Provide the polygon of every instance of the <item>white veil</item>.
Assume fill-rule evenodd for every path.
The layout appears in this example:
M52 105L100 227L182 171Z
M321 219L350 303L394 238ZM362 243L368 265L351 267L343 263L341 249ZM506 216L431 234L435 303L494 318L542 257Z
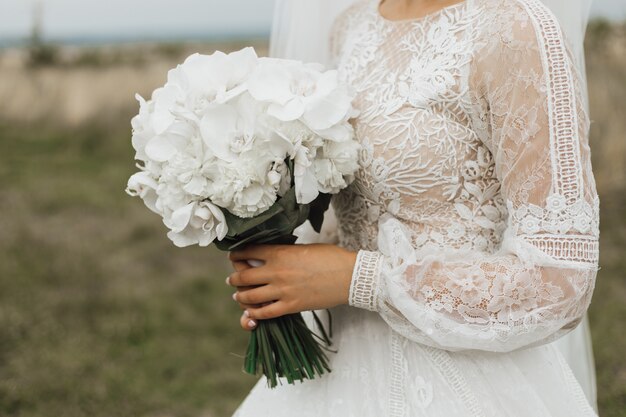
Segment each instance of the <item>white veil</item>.
M376 0L276 0L275 10L270 45L270 56L301 60L307 62L318 62L328 66L330 62L330 32L334 21L339 14L357 1L378 1ZM592 0L542 0L555 15L569 42L577 67L581 74L585 93L585 103L588 108L587 89L583 43ZM580 383L591 404L596 407L595 371L588 322L586 316L583 324L555 343L566 359ZM336 220L331 208L326 213L321 235L317 235L307 222L295 232L299 237L299 243L332 242L336 235Z

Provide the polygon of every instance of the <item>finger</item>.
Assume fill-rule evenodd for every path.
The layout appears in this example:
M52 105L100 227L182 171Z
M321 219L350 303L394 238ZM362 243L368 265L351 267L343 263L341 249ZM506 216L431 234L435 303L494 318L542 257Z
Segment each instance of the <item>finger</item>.
M257 286L236 286L238 292L239 291L245 291L259 287Z
M249 245L239 249L229 252L229 259L232 261L240 261L249 259L266 260L270 257L273 249L274 245L260 244L262 245Z
M240 320L240 324L243 329L248 331L252 330L256 327L257 323L254 319L250 319L245 313L241 315Z
M233 261L232 264L235 271L238 272L248 269L252 268L252 267L248 262L244 261Z
M248 309L258 308L263 305L261 304L250 304L238 303L241 310L244 311Z
M247 309L248 315L249 318L255 320L262 320L271 319L296 312L289 309L289 307L286 302L280 301L275 302L259 308L255 308Z
M247 304L260 304L264 303L271 302L280 298L280 293L275 287L267 285L244 291L239 291L233 294L234 300L240 303Z
M233 261L232 264L233 268L235 272L240 272L253 267L246 261ZM229 286L230 284L230 275L226 277L226 282Z
M256 286L265 285L271 282L271 278L268 274L268 269L261 267L256 268L251 268L243 271L235 272L229 275L226 281L229 285L238 287L247 286Z
M249 304L239 303L240 308L243 310L253 309L258 308L271 304L273 302L265 302L267 303L255 304Z
M239 305L242 310L246 310L250 308L259 308L265 305L265 303L257 304L249 304L238 302Z

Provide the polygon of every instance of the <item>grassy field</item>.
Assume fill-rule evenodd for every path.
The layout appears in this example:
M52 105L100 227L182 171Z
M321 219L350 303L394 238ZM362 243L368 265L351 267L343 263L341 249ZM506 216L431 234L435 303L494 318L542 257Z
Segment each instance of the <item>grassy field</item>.
M133 171L128 122L136 107L131 96L135 89L145 93L162 82L162 70L177 62L187 50L171 48L162 52L157 64L149 61L114 64L94 58L77 60L74 65L18 71L15 66L0 67L5 84L0 86L0 103L7 103L0 124L0 416L41 417L110 417L228 417L256 381L240 371L247 335L238 329L239 308L230 300L231 291L223 282L230 270L223 253L210 249L193 248L177 249L167 240L160 220L123 192L127 178ZM591 30L588 64L593 122L591 143L601 200L601 268L590 313L597 367L601 416L626 417L626 256L626 113L626 35L623 28L598 24ZM81 104L73 102L80 93L97 101L100 106L81 112ZM38 100L52 90L58 103ZM64 90L62 80L79 84ZM30 102L39 116L28 114Z

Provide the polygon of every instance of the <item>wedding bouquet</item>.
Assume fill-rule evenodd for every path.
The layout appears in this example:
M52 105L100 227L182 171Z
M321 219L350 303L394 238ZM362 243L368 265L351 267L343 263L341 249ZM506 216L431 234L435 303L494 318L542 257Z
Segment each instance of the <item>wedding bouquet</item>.
M319 65L287 60L258 57L251 47L229 54L219 52L209 55L194 54L168 73L166 85L155 90L148 102L138 95L140 113L132 119L132 142L140 171L129 177L127 191L131 196L139 196L150 210L160 215L169 231L166 235L179 247L214 244L221 250L232 250L246 244L291 244L295 242L294 229L308 219L315 230L319 231L332 194L337 193L351 182L357 167L358 144L348 120L355 116L351 90L339 81L336 71L324 71ZM299 313L261 322L252 333L245 358L244 371L255 375L261 367L271 387L277 386L277 377L286 377L289 383L329 371L328 360L317 338L329 345L331 341L315 315L322 336L312 333Z

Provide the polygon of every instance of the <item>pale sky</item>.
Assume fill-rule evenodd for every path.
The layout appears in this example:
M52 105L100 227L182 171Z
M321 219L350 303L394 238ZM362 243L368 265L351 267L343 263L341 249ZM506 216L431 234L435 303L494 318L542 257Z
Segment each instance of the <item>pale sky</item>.
M262 35L269 32L274 0L43 0L44 36L50 38L91 38L104 37L108 38L175 37L222 35L231 36ZM27 37L30 31L33 5L36 0L0 0L0 39ZM595 0L593 14L619 20L626 19L626 0Z

